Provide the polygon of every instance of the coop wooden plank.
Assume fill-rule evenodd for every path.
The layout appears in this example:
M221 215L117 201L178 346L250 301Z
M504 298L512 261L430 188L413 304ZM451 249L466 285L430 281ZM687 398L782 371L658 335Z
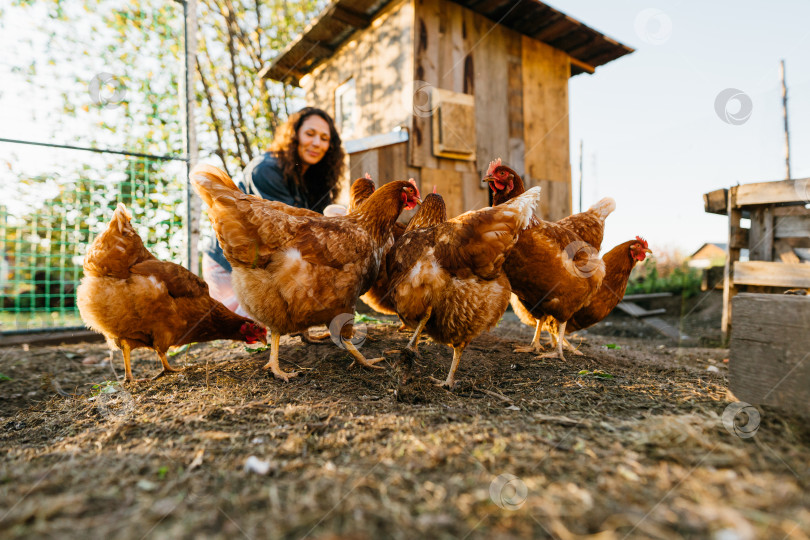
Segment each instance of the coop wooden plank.
M539 205L540 214L547 220L556 220L571 214L571 177L569 147L568 90L567 83L570 66L569 57L561 51L523 35L521 44L523 87L523 102L525 145L525 178L528 187L538 185L543 186L544 194Z
M770 405L803 415L810 415L810 334L807 330L810 325L810 297L766 294L740 293L733 299L734 323L730 347L729 377L730 389L738 399L756 405Z
M492 157L501 157L506 160L515 171L525 171L524 151L525 153L523 107L522 69L521 62L521 36L514 32L505 32L508 56L508 110L509 144L507 155L499 156L495 153ZM479 155L479 163L483 163L482 157Z
M746 184L738 186L737 197L736 202L737 206L791 202L801 201L805 197L807 192L803 196L803 191L810 179L798 179L781 181Z
M400 143L379 148L377 151L379 156L378 161L378 177L373 177L377 182L378 186L394 180L407 180L407 143Z
M380 186L379 167L379 155L378 148L366 151L358 152L349 155L350 167L350 182L359 177L363 176L367 173L371 175L377 185Z
M499 157L509 160L510 128L510 103L508 98L510 82L510 67L508 49L510 41L520 41L516 33L470 10L465 10L467 37L465 45L469 46L464 65L473 68L473 87L475 99L476 131L477 148L476 153L476 168L481 174L485 171L490 160Z
M734 265L734 284L783 287L810 287L810 264L785 264L780 262L764 261L737 261Z
M437 190L444 198L446 205L448 218L454 217L464 212L463 201L462 173L457 171L440 169L431 169L423 167L421 173L423 190L425 195L431 191L435 185Z
M463 211L468 211L482 208L489 206L488 193L486 186L482 186L480 179L479 173L475 172L464 172L460 174L463 187L464 197Z
M728 189L724 188L703 194L704 204L704 212L723 215L727 215L728 193Z
M438 168L438 161L432 152L432 132L430 92L433 87L440 87L440 50L439 25L441 12L440 7L440 0L423 0L414 4L414 66L412 136L410 140L410 165L414 167L423 167Z

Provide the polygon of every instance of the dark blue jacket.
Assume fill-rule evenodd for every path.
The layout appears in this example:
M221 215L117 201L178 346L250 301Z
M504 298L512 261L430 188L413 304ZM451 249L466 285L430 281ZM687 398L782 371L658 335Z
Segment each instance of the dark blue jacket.
M269 152L255 158L245 167L243 180L236 184L244 193L256 195L268 200L281 202L291 206L302 208L309 208L305 198L294 183L288 183L284 178L282 170L274 156ZM219 243L215 238L210 248L205 251L210 257L230 272L232 268L226 259Z

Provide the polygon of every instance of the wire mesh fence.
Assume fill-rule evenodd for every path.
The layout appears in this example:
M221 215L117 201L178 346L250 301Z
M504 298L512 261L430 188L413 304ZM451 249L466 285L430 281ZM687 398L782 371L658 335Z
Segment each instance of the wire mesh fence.
M48 149L49 158L62 154L64 158L51 168L47 166L38 174L19 177L0 186L0 249L3 255L0 261L0 332L44 328L82 326L76 305L76 290L82 277L82 261L88 246L99 233L105 229L118 202L125 204L133 217L133 224L148 248L159 258L184 264L187 241L185 217L186 185L186 163L180 158L168 159L102 154ZM66 166L65 161L74 161L83 160L83 166Z

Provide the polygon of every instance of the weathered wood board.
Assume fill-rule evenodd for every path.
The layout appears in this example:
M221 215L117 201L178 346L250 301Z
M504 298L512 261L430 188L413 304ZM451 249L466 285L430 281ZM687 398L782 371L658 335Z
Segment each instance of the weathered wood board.
M728 189L724 188L703 194L704 202L704 212L723 215L727 215L728 197Z
M767 294L740 293L733 300L734 323L730 346L729 375L730 389L737 398L753 405L770 405L794 413L810 417L810 297Z
M763 204L786 203L800 201L806 201L810 195L810 179L798 179L791 180L768 182L746 184L738 186L737 199L737 205L742 206Z
M765 261L736 261L734 265L734 273L733 278L735 285L745 284L749 285L798 288L803 287L810 287L810 264L787 264L779 262Z

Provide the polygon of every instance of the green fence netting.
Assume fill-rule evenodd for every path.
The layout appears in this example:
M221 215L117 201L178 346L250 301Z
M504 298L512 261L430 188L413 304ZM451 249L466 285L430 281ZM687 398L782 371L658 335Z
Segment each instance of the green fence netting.
M186 184L186 165L184 161L108 155L92 155L83 166L67 167L73 172L63 173L65 167L3 182L0 190L0 332L48 328L82 326L74 295L82 277L82 262L88 246L106 226L119 202L124 203L133 216L133 224L147 246L158 258L184 264L188 237L185 226ZM51 155L60 151L48 150Z

